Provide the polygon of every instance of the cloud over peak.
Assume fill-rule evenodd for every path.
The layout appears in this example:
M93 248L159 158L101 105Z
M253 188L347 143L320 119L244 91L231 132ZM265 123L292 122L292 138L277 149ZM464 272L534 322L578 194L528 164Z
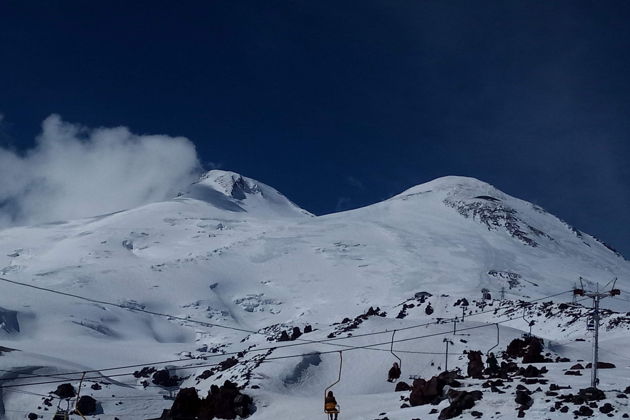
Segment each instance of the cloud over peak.
M165 135L135 135L126 127L91 129L63 121L59 115L51 115L43 121L41 133L34 148L23 153L0 148L0 226L63 220L112 212L172 197L179 190L195 180L200 168L194 144L184 137L172 137Z

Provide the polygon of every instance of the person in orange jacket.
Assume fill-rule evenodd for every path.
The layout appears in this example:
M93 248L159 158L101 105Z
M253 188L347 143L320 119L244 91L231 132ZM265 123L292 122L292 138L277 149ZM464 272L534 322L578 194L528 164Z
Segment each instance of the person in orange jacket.
M337 420L339 412L339 407L337 402L334 396L332 391L329 391L325 399L324 411L329 415L329 420Z

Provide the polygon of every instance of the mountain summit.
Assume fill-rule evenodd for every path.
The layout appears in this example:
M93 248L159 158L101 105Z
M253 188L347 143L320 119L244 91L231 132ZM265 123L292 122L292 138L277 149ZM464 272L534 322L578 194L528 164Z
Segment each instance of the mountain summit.
M202 175L198 182L191 185L187 192L181 194L180 197L196 199L207 202L221 209L236 212L247 212L255 216L280 217L296 217L313 216L310 213L300 208L272 187L260 182L231 171L212 170Z
M630 263L588 234L580 232L536 205L514 198L477 179L449 176L413 187L385 201L354 210L317 217L298 207L274 188L234 172L210 171L176 198L112 214L67 222L0 230L0 276L38 289L0 282L0 365L7 384L28 383L27 374L54 374L135 365L170 371L180 388L196 387L203 393L229 379L253 392L260 408L251 419L268 420L294 410L300 420L320 411L319 394L338 375L336 359L324 355L366 343L383 351L356 350L356 357L344 358L345 376L338 389L367 410L347 419L376 418L381 403L399 410L400 400L381 375L392 364L388 331L401 330L396 337L407 340L395 346L404 356L403 368L422 376L438 371L443 359L442 340L414 342L413 334L443 333L440 320L462 315L462 298L471 303L471 312L492 304L504 311L476 319L474 325L494 327L518 306L519 316L501 329L501 345L529 328L521 318L522 300L553 298L559 303L572 299L568 292L580 278L603 284L617 276L620 288L630 290ZM171 404L161 399L159 386L148 386L152 372L111 379L105 370L99 385L105 389L91 393L102 402L104 412L126 418L131 406L143 416L154 417ZM541 326L538 333L553 341L558 354L586 358L590 352L574 346L586 323L555 319L545 307L532 312ZM487 349L496 338L492 332L474 334L452 344L458 352ZM24 409L42 414L34 398L5 393L0 395L7 413ZM304 348L280 349L279 342L293 338ZM356 341L323 344L308 340L348 339L356 332ZM28 390L45 396L52 386L45 382ZM428 412L392 415L394 420L428 416ZM200 367L204 359L219 357L220 367ZM627 345L623 329L609 345ZM163 401L149 406L135 401L148 396ZM304 343L296 339L308 325L311 332ZM131 400L120 406L111 395L124 395ZM610 299L606 304L621 308L624 302ZM625 328L625 321L615 321L609 328ZM426 325L427 330L412 330L414 324ZM481 298L504 296L503 302ZM450 362L462 368L461 357ZM296 411L293 403L307 408ZM5 353L3 348L20 350Z

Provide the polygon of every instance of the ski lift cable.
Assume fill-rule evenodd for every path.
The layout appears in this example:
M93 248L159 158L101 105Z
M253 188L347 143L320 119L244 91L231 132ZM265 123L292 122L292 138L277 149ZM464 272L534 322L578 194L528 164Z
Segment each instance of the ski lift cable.
M156 399L157 395L139 395L135 396L131 395L132 396L106 397L99 396L98 401L106 401L129 400L150 400L163 401L163 398L157 398ZM53 393L45 394L24 390L23 389L3 388L4 392L24 394L29 395L55 399L60 397ZM75 382L76 378L72 379L68 379Z
M292 347L310 344L328 344L329 341L343 340L374 335L383 334L389 330L361 334L345 337L337 337L321 340L309 340L304 342L285 345L250 350L250 352L255 352L280 349L287 347ZM200 359L196 358L186 358L184 359L175 359L149 362L145 363L89 370L84 370L88 373L93 373L117 370L148 366L158 364L183 362ZM83 373L84 371L76 371L64 373L35 375L29 375L27 376L33 378L54 377L62 377L66 375L74 375ZM219 354L204 356L205 358L235 355L243 351L236 351ZM432 352L410 351L397 350L399 353L426 354L442 354L444 353ZM412 326L400 328L398 331L424 326L433 325L435 321L427 323L419 324ZM533 302L546 299L570 292L569 291L559 293L530 301ZM484 313L494 312L494 309L475 314L468 316L480 315ZM9 280L9 282L21 285L25 284ZM353 346L347 346L341 345L347 348L356 348ZM32 286L46 291L48 289ZM0 380L0 383L9 379ZM122 306L125 310L130 308ZM8 280L0 277L0 280ZM123 305L112 304L116 306L121 306ZM384 349L373 349L381 351ZM3 370L7 372L14 372L12 371ZM25 285L30 287L32 285Z
M57 380L34 382L22 383L18 384L0 385L1 389L17 388L20 387L47 384L54 384L78 380L81 378L65 378L61 380L57 379ZM304 353L298 354L270 357L266 358L263 362L281 360L290 358L337 353L341 351L337 350L331 350L329 351ZM103 375L97 376L85 377L84 380L101 380L115 377L132 376L135 372L125 372L123 373L117 373L104 376ZM178 366L177 369L182 370L196 369L206 367L216 367L222 365L219 363L212 363L210 364L199 364L184 366ZM390 341L363 346L352 347L342 351L347 351L361 349L370 349L374 346L382 346L390 343ZM243 361L238 364L244 364L250 361ZM420 339L424 336L419 336L414 339ZM116 368L109 368L120 370L121 366ZM89 372L95 373L99 371L86 371ZM49 377L45 375L38 376L39 377ZM442 353L430 353L433 354L444 354ZM446 334L451 333L449 332L451 331L443 333ZM380 349L382 350L389 351L386 349ZM34 376L30 378L35 378Z
M184 359L175 359L150 362L139 364L111 367L100 369L86 370L87 373L96 373L156 365L170 363L182 362L199 361L201 358L188 358ZM20 378L56 378L61 380L58 382L69 381L74 381L78 378L68 378L69 375L78 375L85 371L75 371L73 372L66 372L59 374L21 374ZM408 350L396 350L400 353L432 355L439 355L444 354L441 352L416 351ZM258 352L281 349L294 346L287 345L283 346L268 347L249 350L249 352ZM233 351L235 352L229 352L204 356L203 359L237 355L242 352ZM11 378L0 379L0 383L14 380L19 378ZM99 379L104 380L114 375L102 375ZM390 352L386 349L369 348L369 350L385 351ZM357 348L357 346L346 345L347 349L350 350ZM0 372L5 372L12 373L15 371L10 370L0 369ZM183 369L187 366L176 366L177 369ZM205 365L193 365L196 366L207 366ZM314 340L313 344L318 344ZM296 344L296 346L305 344Z
M313 352L281 356L269 357L263 360L263 363L278 360L316 355L339 353L339 350L329 350L331 351ZM65 382L67 380L53 380L51 381L45 381L3 385L2 388L15 388L46 384L52 384ZM441 332L419 336L395 340L393 342L404 342L421 339L435 337L435 336L451 334L451 330ZM359 350L364 349L368 349L373 347L386 345L391 343L391 341L376 343L349 348L343 351ZM213 363L211 364L200 364L177 367L181 370L196 369L204 367L213 367L220 366L220 363ZM127 372L108 375L106 378L127 376L131 376L135 372ZM482 328L494 325L495 324L485 324L477 326L465 328L461 330L469 330ZM98 376L85 377L84 380L103 380L103 375ZM494 323L497 324L513 321L514 317ZM247 363L247 360L239 363L240 364ZM73 380L78 380L81 378L77 378ZM444 354L443 352L438 354Z
M133 311L148 313L154 315L163 316L174 319L179 319L183 321L200 323L209 326L214 326L257 334L265 334L258 331L248 330L235 327L231 327L218 324L195 320L190 318L178 317L174 315L145 310L140 308L131 308L127 306L110 302L88 298L77 295L32 285L0 277L0 280L8 282L17 285L33 288L40 290L72 297L89 301L95 303L105 304ZM280 346L281 347L286 347L311 343L315 344L320 343L326 343L329 341L341 340L386 333L388 330L361 334L345 337L335 337L323 340L311 340L297 339L306 343L302 344L295 343L290 345ZM405 330L434 324L435 322L419 324L400 328L397 330ZM569 290L552 295L532 300L530 302L546 299L570 292ZM493 312L494 310L483 311L475 314L469 315L469 317L486 313ZM190 360L188 359L178 359L164 362L172 362L182 360Z
M171 314L158 312L140 308L130 307L126 305L116 303L60 291L0 277L1 281L16 285L65 296L87 301L93 303L116 307L135 312L147 313L148 314L197 324L209 327L214 327L233 330L253 334L266 335L265 333L258 331L203 321L192 318L176 316ZM547 299L571 292L574 290L569 290L551 295L535 299L528 301L531 303L541 300ZM434 324L434 322L420 324L398 328L399 331L421 327ZM489 310L469 315L469 317L491 312L495 310ZM365 334L372 335L388 333L388 329L383 331L376 332ZM298 338L297 340L308 342L313 342L310 340L302 339ZM330 341L332 341L336 338L331 338ZM447 319L455 319L456 317ZM354 335L357 337L362 335Z
M282 356L278 356L266 359L263 362L299 357L317 354L318 355L336 353L340 351L328 351L326 352L315 352ZM37 385L58 383L65 382L57 380L58 381L48 381L28 383L8 385L3 386L2 388L12 392L12 388ZM510 318L499 321L493 324L489 324L465 328L466 329L474 329L486 327L492 325L496 325L498 329L498 324L513 321L515 317L510 317ZM451 331L445 331L445 332L421 336L400 340L395 340L395 342L406 341L431 337L441 334L450 334ZM183 366L181 369L197 369L203 367L220 366L219 362L214 364ZM116 377L133 375L133 373L121 373L119 374L109 375L109 377ZM388 343L379 343L370 345L357 347L352 350L381 345ZM103 379L102 375L95 377L84 378L87 380L98 379ZM239 364L243 364L247 361L239 362Z
M171 363L197 361L204 359L238 355L244 351L229 352L213 354L197 358L191 357L189 358L164 360L135 364L97 369L68 372L49 374L31 374L21 373L19 377L34 378L57 378L62 380L76 380L76 378L67 378L68 375L77 375L84 372L91 373L105 372L110 371ZM323 340L310 340L306 343L294 343L286 345L268 347L264 347L247 351L249 353L277 350L292 347L302 346L308 344L324 344L333 339L325 339ZM400 353L417 354L438 355L444 353L438 352L419 351L409 350L396 350ZM380 331L375 333L369 333L345 337L336 337L337 340L349 339L374 335L381 334ZM349 349L354 349L361 346L345 345L339 345ZM0 369L0 372L15 373L15 370ZM2 378L0 382L13 380L16 378ZM370 350L385 351L389 352L391 350L370 348ZM101 379L107 379L110 375L103 375ZM433 322L425 325L435 324ZM175 368L182 368L178 366ZM384 343L389 344L390 342Z
M120 308L134 312L139 312L181 321L185 322L194 323L208 327L215 327L253 334L268 336L264 332L229 326L199 320L192 318L176 316L171 314L152 311L141 308L136 308L112 302L96 299L74 294L25 283L1 277L0 280L11 284L30 288L42 291L82 300L103 305L111 306ZM431 325L436 321L431 322L425 323L399 328L400 331ZM381 331L352 336L355 337L389 333L389 329ZM296 339L310 344L316 341L301 338ZM325 341L333 341L348 338L344 337L334 337Z
M157 316L180 320L186 322L191 322L206 326L212 326L244 332L252 334L256 334L267 335L260 332L236 327L232 327L219 324L196 320L191 318L174 316L175 315L146 310L141 308L131 308L127 306L111 302L89 298L83 296L55 290L39 286L31 285L1 277L0 280L16 285L32 288L39 290L88 301L94 303L112 306L132 311L141 312ZM320 340L296 339L301 342L310 343L326 343L326 341L333 341L341 339L348 339L352 337L334 337L327 340ZM431 322L401 328L398 330L405 330L435 324ZM366 336L380 334L388 332L388 330L382 331L352 336L355 337ZM557 294L537 299L532 301L550 298L567 292L563 292ZM330 343L327 345L334 345L340 347L348 347L334 343ZM490 311L483 311L474 315L480 315L485 312L492 312Z
M8 283L64 296L87 301L93 303L109 306L117 307L131 311L147 313L147 314L200 324L205 326L222 328L249 333L254 333L258 334L259 332L236 327L222 325L220 324L197 320L154 311L147 310L142 308L138 308L130 307L125 305L87 297L70 293L25 283L0 277L0 280Z
M187 359L175 359L168 361L159 361L140 364L111 367L96 370L88 370L55 374L29 375L29 378L37 378L60 377L71 375L82 374L83 372L92 373L98 373L108 371L119 370L165 363L170 363L186 361L200 360L196 358L189 358ZM451 330L394 340L395 343L409 341L438 336L451 333ZM373 347L382 346L388 344L392 345L390 341L357 346L348 346L345 350L367 349L385 351L390 351L386 349L374 349ZM296 355L269 357L265 360L277 360L292 357L300 357L305 355L334 353L339 350L332 351L303 353ZM461 331L471 330L511 321L516 318L511 317L493 324L486 324L459 329ZM218 366L219 362L215 364L198 364L186 366L178 366L177 369L185 369L214 366ZM281 349L287 347L292 347L292 345L286 345L249 350L252 352L256 352ZM129 373L125 374L117 374L103 375L85 379L98 379L103 380L111 377L124 376L129 375L134 373ZM441 355L445 353L441 352L403 351L397 350L401 352L419 354L424 354ZM206 358L222 357L231 355L235 355L242 352L231 352L227 353L206 356ZM78 378L65 378L62 380L46 382L49 383L60 383L69 380L78 380ZM304 345L301 343L294 343L295 346Z

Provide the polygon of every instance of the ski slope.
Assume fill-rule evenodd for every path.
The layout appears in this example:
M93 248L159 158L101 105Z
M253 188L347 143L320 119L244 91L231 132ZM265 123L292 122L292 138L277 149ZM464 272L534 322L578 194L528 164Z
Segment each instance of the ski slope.
M57 384L24 385L45 380L28 376L97 370L81 391L99 400L102 413L91 418L155 418L173 402L162 398L168 391L156 385L145 387L129 373L141 367L100 371L115 366L143 365L167 368L184 379L180 387L196 386L204 395L213 383L220 384L229 378L245 386L244 392L255 398L254 420L276 419L290 410L294 419L310 419L322 414L322 392L338 374L338 350L344 350L343 380L334 388L343 410L340 418L347 419L396 419L430 418L431 405L401 409L401 395L384 378L395 357L389 351L392 330L397 330L395 347L403 361L403 375L431 376L443 369L444 338L454 327L434 321L461 315L461 308L452 305L461 297L476 302L470 311L484 312L480 290L486 287L495 299L503 287L508 301L528 301L555 295L553 302L571 302L570 291L582 276L588 288L617 278L617 287L630 291L630 263L607 246L532 204L510 196L477 179L447 176L412 188L388 200L359 209L319 217L303 210L270 186L232 172L212 170L173 199L102 216L0 230L0 278L119 305L102 304L0 281L0 346L16 350L0 354L2 385L0 417L20 420L30 413L51 417L42 400ZM459 328L476 327L464 336L455 336L449 367L465 367L464 350L486 350L496 344L496 322L501 320L498 350L530 329L522 316L488 313L477 313ZM529 315L538 322L534 333L547 340L555 355L573 360L590 358L590 336L585 335L585 319L567 325L569 318L545 319L534 311ZM619 366L602 372L601 387L623 389L628 384L630 360L620 349L630 344L626 322L602 332L602 358ZM513 418L513 395L506 393L479 402L486 418ZM195 380L209 366L181 368L185 366L217 363L247 349L237 365L207 379ZM567 363L549 364L551 381L587 387L589 376L564 376ZM284 349L275 341L281 331L308 325L315 329ZM364 337L348 338L340 321L362 315L371 307L379 307L384 316L371 316L349 333ZM623 312L630 310L626 294L605 300L606 307ZM536 412L553 419L544 402L537 399L528 416ZM404 302L414 303L403 319L397 318ZM415 298L419 291L431 294L421 305ZM89 388L94 381L106 382L99 391ZM321 351L320 359L299 355ZM80 375L65 375L77 386ZM332 332L339 340L322 343ZM427 316L425 308L430 303L435 312ZM172 315L176 318L153 315L143 311ZM568 419L573 413L552 413ZM156 363L179 359L184 362Z

